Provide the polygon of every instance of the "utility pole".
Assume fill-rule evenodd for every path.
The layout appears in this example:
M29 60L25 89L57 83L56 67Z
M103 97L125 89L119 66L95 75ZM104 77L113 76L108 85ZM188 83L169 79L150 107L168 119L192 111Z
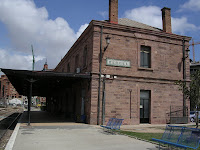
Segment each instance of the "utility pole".
M34 68L35 60L34 55L33 46L31 44L32 52L33 60L32 69L34 72Z
M103 26L101 26L100 42L100 48L99 63L99 80L98 95L98 102L97 117L97 125L101 124L100 123L100 103L101 93L100 95L101 89L101 79L102 71L101 73L102 61L102 44L103 30Z

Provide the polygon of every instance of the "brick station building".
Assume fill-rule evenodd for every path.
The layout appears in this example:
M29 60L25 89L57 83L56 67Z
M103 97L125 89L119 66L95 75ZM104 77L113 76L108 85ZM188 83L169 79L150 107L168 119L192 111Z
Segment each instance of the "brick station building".
M112 117L120 118L124 119L124 124L138 124L142 123L161 124L169 123L169 115L171 106L177 107L190 106L189 99L183 105L183 95L174 81L180 80L189 81L190 71L189 60L186 50L189 46L190 37L177 35L172 33L171 20L171 13L169 8L163 8L162 11L163 30L153 27L131 20L124 18L118 19L118 0L109 0L109 21L100 21L92 20L86 29L74 44L54 70L55 72L74 73L91 73L91 80L88 82L78 82L70 88L60 89L55 92L55 96L47 98L48 111L53 109L50 103L56 98L60 109L70 116L70 114L77 116L86 116L86 123L93 124L100 124ZM108 45L105 41L110 38L110 42ZM58 94L60 97L55 98Z
M159 124L169 123L172 119L177 121L188 120L187 116L189 112L190 105L190 101L186 99L175 83L178 79L189 83L190 75L190 65L187 50L189 46L190 37L177 35L172 33L170 8L164 8L161 10L162 14L163 30L153 27L131 20L124 18L118 19L118 0L109 0L109 21L100 21L92 20L84 31L54 70L35 71L2 69L12 83L20 94L28 96L29 104L31 100L31 96L39 96L46 97L46 110L53 113L57 113L69 118L73 119L78 122L84 122L90 124L105 124L109 118L114 117L124 119L123 124L138 124L142 123ZM179 116L172 116L173 113ZM182 108L188 108L187 111Z

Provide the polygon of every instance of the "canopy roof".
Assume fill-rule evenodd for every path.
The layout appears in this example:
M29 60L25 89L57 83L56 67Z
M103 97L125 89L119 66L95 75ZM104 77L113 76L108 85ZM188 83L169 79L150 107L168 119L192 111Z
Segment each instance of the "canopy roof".
M21 70L5 69L1 69L2 72L4 72L12 84L20 95L24 95L28 96L29 94L30 81L31 83L32 81L32 96L47 96L52 93L51 92L60 88L64 88L71 87L73 83L79 82L85 80L90 80L91 77L89 73L87 74L80 74L68 73L64 73L49 71L48 72L42 71L37 71Z

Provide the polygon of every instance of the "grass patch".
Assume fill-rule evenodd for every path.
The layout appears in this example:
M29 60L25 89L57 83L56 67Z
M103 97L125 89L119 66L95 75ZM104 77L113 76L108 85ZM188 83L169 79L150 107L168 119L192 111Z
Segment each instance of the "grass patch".
M163 134L164 133L141 133L137 132L125 131L119 130L121 131L117 131L118 133L134 137L145 140L150 141L152 141L152 138L161 139Z

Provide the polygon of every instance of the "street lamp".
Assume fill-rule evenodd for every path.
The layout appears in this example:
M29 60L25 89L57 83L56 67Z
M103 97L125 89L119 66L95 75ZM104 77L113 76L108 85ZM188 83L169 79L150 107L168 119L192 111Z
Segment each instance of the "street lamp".
M107 44L105 48L104 46L104 50L105 52L107 48L110 43L110 39L111 39L109 36L109 35L105 38L106 40L106 44Z
M186 57L184 58L188 58L190 53L190 51L187 47L186 52Z

